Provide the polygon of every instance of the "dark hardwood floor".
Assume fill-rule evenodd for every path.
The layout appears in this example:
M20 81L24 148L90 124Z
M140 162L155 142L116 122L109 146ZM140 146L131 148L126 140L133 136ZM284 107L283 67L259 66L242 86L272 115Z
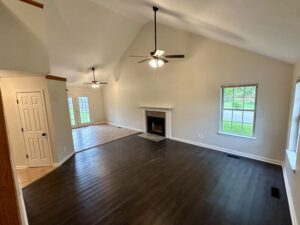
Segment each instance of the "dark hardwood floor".
M281 167L244 158L237 159L220 152L170 140L166 140L156 143L134 135L77 154L58 169L41 179L25 188L23 192L30 225L57 225L61 224L72 225L80 224L85 225L93 224L110 225L251 225L292 225L291 221L287 199ZM280 188L280 199L271 196L271 187Z

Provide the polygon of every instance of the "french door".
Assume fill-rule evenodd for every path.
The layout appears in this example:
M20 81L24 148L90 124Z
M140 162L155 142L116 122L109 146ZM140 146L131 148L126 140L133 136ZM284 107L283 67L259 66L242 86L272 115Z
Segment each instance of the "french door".
M70 115L70 119L72 127L78 127L90 125L92 121L91 120L89 102L89 98L88 96L74 95L69 95L68 98L69 111Z

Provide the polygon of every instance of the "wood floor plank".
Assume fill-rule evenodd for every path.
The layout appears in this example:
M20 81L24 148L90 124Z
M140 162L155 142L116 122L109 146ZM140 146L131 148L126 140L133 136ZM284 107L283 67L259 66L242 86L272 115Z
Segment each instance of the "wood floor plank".
M244 158L237 159L230 157L223 153L167 139L157 143L134 135L82 152L78 153L59 168L41 179L25 188L23 192L30 225L56 225L61 224L100 225L159 225L163 224L184 225L292 225L291 221L281 167ZM281 199L272 198L270 192L272 185L280 189Z

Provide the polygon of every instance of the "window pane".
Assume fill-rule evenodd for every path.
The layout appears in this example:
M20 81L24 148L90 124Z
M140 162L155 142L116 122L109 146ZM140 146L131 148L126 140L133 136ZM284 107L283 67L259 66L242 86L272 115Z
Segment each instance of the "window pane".
M225 121L223 121L223 129L222 130L226 132L231 132L231 122Z
M223 110L223 121L231 121L232 119L232 110Z
M249 98L255 98L256 94L256 86L247 86L249 87L245 87L245 98L251 97Z
M247 123L252 124L254 123L254 112L252 111L244 111L243 123Z
M234 98L233 103L233 108L236 109L243 109L243 98Z
M88 97L85 97L81 96L79 97L78 98L79 107L80 115L80 121L83 125L85 123L89 123L91 122L90 119L89 106Z
M235 111L234 109L233 114L232 122L233 121L234 122L238 122L242 123L243 121L243 111Z
M244 96L244 87L238 87L234 88L234 97L243 98Z
M243 126L243 130L242 134L246 136L253 136L253 124L245 124L244 122Z
M233 88L225 88L223 89L224 93L224 98L233 98Z
M71 125L74 126L76 125L75 118L75 112L73 103L73 99L72 97L68 97L68 101L69 109L70 117Z
M241 133L242 135L242 123L232 122L232 133L240 135Z
M224 108L227 109L232 109L233 107L233 98L224 98Z
M244 101L244 109L250 110L254 110L255 108L255 98L245 98Z

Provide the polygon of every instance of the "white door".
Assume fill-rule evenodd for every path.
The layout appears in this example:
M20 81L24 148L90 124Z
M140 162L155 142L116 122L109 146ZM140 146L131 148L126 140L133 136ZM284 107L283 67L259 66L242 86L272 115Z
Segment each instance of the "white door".
M51 160L47 130L46 120L46 116L44 108L44 103L42 94L39 90L34 92L17 92L17 101L19 109L20 116L22 128L25 144L28 162L28 166L30 167L51 166Z
M69 110L71 123L72 127L78 127L90 125L92 121L91 119L90 112L89 102L89 98L88 96L78 95L69 95L68 98Z

